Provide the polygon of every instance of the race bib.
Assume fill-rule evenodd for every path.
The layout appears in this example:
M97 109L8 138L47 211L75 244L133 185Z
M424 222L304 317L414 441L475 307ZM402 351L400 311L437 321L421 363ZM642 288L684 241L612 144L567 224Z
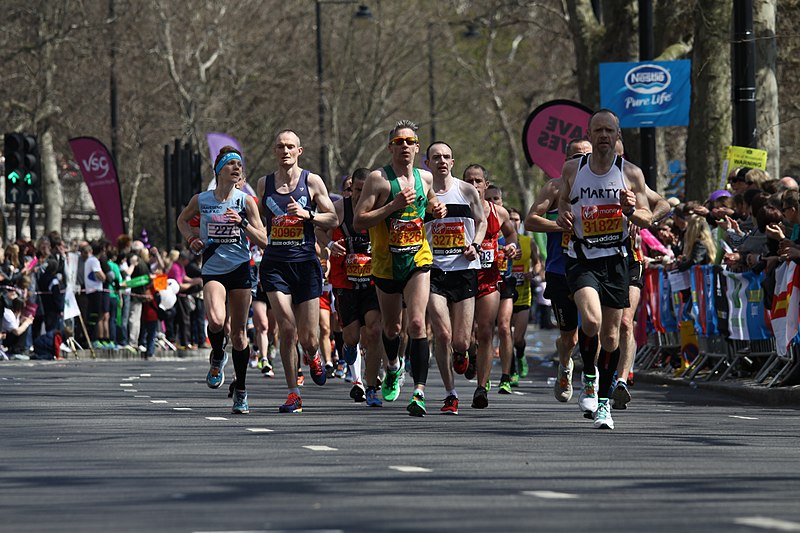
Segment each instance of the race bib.
M512 266L512 275L517 281L516 285L521 285L525 283L526 268L524 264L518 264Z
M591 244L614 243L622 240L623 228L623 218L622 209L619 204L608 204L606 205L600 205L582 206L581 212L583 235L583 239Z
M569 244L571 237L571 232L563 232L562 235L561 248L565 250L567 250L569 246Z
M240 232L240 228L233 223L213 222L209 222L207 225L207 236L213 243L224 244L231 244L239 242Z
M304 223L302 219L298 217L287 215L273 216L268 244L278 246L298 246L304 244Z
M463 221L447 222L437 222L431 223L431 241L432 253L435 255L458 255L463 253L465 246L465 227Z
M496 249L496 241L492 240L484 240L481 244L480 256L481 268L484 269L488 269L492 267L494 263L495 259Z
M419 218L408 220L391 219L389 226L389 249L391 253L415 253L421 249L425 236L423 220Z
M361 284L370 282L371 276L371 256L366 254L354 253L349 253L345 259L345 270L347 278L350 282Z

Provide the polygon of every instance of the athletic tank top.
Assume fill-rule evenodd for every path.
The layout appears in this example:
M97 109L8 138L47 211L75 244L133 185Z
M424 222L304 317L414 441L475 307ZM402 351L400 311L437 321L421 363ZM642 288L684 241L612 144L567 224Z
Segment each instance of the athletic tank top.
M202 275L217 275L226 274L233 271L243 263L250 261L249 241L244 231L235 224L226 220L225 213L229 207L237 212L242 218L246 218L246 201L247 195L238 189L234 189L229 199L222 202L218 201L214 195L214 190L201 192L198 196L198 202L200 213L200 238L204 242Z
M405 281L415 269L432 264L432 254L425 234L424 217L428 201L419 171L415 168L413 172L416 195L415 201L404 209L390 214L384 221L369 229L369 233L372 245L372 275L379 278ZM390 202L401 190L398 179L391 166L387 165L384 169L391 187L386 203Z
M625 189L623 169L624 160L617 155L609 170L603 175L596 175L591 171L589 162L592 155L583 155L580 160L578 170L570 192L571 211L574 217L574 236L570 239L568 255L573 258L583 257L593 259L621 254L625 255L623 244L628 237L628 220L623 214L619 199L620 190Z
M475 224L472 211L468 200L464 198L458 178L452 184L449 190L441 194L437 193L437 199L447 207L447 217L440 219L436 219L430 214L426 214L425 221L427 237L432 251L434 267L444 271L454 271L480 268L480 261L477 257L471 261L465 258L463 254L466 247L471 245L475 236Z
M545 271L556 274L563 275L566 273L565 266L564 253L568 246L570 239L571 233L562 231L546 232L547 240L547 257L545 265ZM544 217L548 220L555 221L558 217L558 208L547 212Z
M496 259L498 247L498 235L501 227L498 215L497 216L494 204L488 202L489 207L487 217L487 229L483 240L481 244L480 261L480 265L481 269L490 269L496 266Z
M314 228L314 224L299 217L287 215L287 208L291 197L304 209L314 210L316 206L311 200L307 184L308 170L302 170L295 189L291 193L285 194L276 192L274 174L266 175L264 195L262 199L263 211L266 215L266 226L268 244L264 252L263 259L268 261L297 262L311 260L316 257Z
M531 306L531 288L530 281L526 276L530 269L531 255L531 243L532 237L524 234L518 234L518 244L523 255L518 259L514 259L512 263L512 274L516 281L516 286L517 296L513 305L525 306L523 305Z
M343 199L344 222L333 231L333 241L344 240L344 245L347 251L345 256L331 256L329 279L333 287L339 289L353 289L364 288L372 284L371 277L372 270L371 259L371 244L368 231L358 232L353 228L353 209L352 198Z

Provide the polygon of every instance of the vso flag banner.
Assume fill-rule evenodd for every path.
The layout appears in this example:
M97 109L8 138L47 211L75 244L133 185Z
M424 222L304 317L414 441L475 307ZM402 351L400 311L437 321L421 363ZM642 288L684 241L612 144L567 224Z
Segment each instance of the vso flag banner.
M600 88L601 106L612 110L620 117L620 127L627 128L676 126L687 126L689 122L689 113L691 97L691 60L680 60L676 61L656 61L633 63L600 63Z

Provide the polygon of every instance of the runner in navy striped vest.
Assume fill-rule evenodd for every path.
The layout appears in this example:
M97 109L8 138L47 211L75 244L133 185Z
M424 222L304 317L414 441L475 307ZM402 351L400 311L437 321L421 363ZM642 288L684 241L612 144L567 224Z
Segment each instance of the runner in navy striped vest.
M287 400L278 410L284 413L302 412L302 402L297 384L298 358L296 344L299 340L305 354L305 363L309 365L312 378L317 385L325 385L326 377L319 353L319 300L322 290L321 265L316 253L314 228L329 229L336 225L336 214L322 178L299 167L299 158L303 151L298 135L292 130L283 130L275 137L274 150L279 169L274 173L260 178L257 185L258 205L261 215L266 221L268 242L260 266L260 280L276 318L280 334L280 352L289 393Z
M620 134L619 121L612 111L604 109L594 113L589 122L589 137L594 153L566 163L562 172L563 184L560 195L558 225L566 231L572 231L566 263L567 280L580 314L582 322L579 333L579 346L585 366L590 369L600 346L599 369L598 408L594 416L594 427L598 429L613 429L614 425L610 410L609 399L613 378L619 359L619 332L623 309L629 305L628 291L629 277L624 241L628 238L628 221L641 227L649 227L652 217L645 191L644 177L639 167L626 162L615 154L614 148Z
M431 290L427 310L434 337L434 353L447 395L440 411L447 414L458 414L458 397L452 370L464 375L468 365L466 354L470 342L477 289L477 273L480 268L479 249L486 230L486 220L481 199L475 187L451 175L454 162L451 146L441 141L430 144L426 152L426 162L433 175L433 188L438 200L447 206L447 217L439 219L427 214L425 221L427 236L433 255L430 286Z
M266 245L266 234L260 219L255 200L235 187L244 176L241 154L233 147L227 146L222 148L215 162L217 188L194 196L178 218L177 225L192 251L203 254L202 274L204 283L203 294L208 325L208 336L211 343L210 368L206 378L209 388L218 388L224 383L224 368L227 358L223 348L226 318L230 316L230 332L234 370L236 375L232 413L246 415L249 411L245 379L251 351L245 331L251 301L250 240L262 247ZM200 217L200 235L196 236L190 222L198 213Z

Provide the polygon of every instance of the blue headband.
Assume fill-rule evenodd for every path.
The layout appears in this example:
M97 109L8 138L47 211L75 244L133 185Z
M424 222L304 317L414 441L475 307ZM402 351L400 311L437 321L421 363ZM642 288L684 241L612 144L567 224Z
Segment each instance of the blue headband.
M228 152L223 156L217 164L215 168L215 175L219 175L223 167L230 161L234 159L242 160L241 156L234 152Z

